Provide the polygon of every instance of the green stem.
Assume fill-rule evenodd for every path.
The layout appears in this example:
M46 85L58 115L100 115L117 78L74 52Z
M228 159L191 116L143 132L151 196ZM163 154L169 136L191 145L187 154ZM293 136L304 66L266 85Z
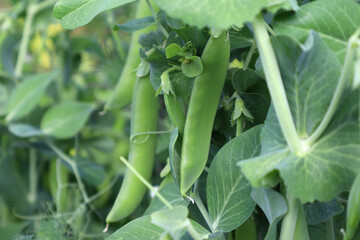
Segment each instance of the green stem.
M191 224L190 221L187 226L187 230L188 232L194 240L202 240L202 239L198 234Z
M22 37L21 39L19 51L15 68L15 75L16 79L21 77L24 63L25 57L27 53L27 49L29 42L31 34L31 28L33 21L35 13L35 5L30 5L27 10L26 13L25 22Z
M125 158L121 156L120 159L129 169L142 183L158 197L160 201L170 209L173 209L173 206L155 189L154 188L145 178L143 178L141 174L130 164L128 162Z
M335 240L336 238L335 239L334 227L333 223L333 219L332 217L328 220L327 220L325 224L326 224L326 234L327 238L325 239L331 240Z
M255 19L252 24L253 25L254 33L257 44L264 69L265 74L266 78L272 101L273 101L277 117L279 121L282 132L292 152L298 152L302 150L302 147L300 139L296 130L288 103L280 72L276 57L272 46L270 40L269 35L266 29L266 25L263 20L261 13Z
M251 46L245 61L243 68L246 69L247 69L251 60L253 55L256 48L256 45L254 41Z
M168 33L159 20L156 13L149 0L146 0L149 7L156 22L157 27L161 30L166 39L167 39L169 35Z
M212 222L209 215L207 210L202 201L197 190L194 191L196 192L191 196L195 202L201 213L205 220L211 231L211 232L215 232L215 230L212 225ZM197 189L197 187L195 188Z
M25 23L23 31L22 39L21 39L19 51L15 68L15 76L16 78L20 78L22 74L24 62L25 58L27 54L27 50L31 34L31 28L33 23L34 17L38 12L44 9L52 6L56 1L57 0L48 0L35 4L31 4L28 8L26 14Z
M241 117L240 116L237 120L236 125L236 136L239 136L243 131L243 122Z
M336 88L333 97L325 115L321 122L314 132L306 141L306 146L310 146L315 143L317 139L321 136L329 124L336 111L347 82L347 76L351 69L354 56L355 49L358 44L356 43L358 36L360 33L360 27L350 38L348 43L346 55L343 68Z
M299 208L300 201L290 196L287 197L288 207L288 211L284 218L282 222L280 237L280 240L289 240L294 238L295 228L296 225Z
M29 169L29 187L28 202L32 204L36 202L37 196L37 165L37 160L36 153L35 149L30 148Z
M47 144L50 148L53 151L62 159L70 165L72 169L78 184L79 188L80 191L83 197L85 204L88 204L89 202L89 198L85 189L85 186L81 178L79 171L75 162L64 153L56 146L51 142L47 142Z
M121 61L124 61L126 57L126 54L122 44L122 42L119 36L117 31L115 31L111 26L111 31L114 42L119 54ZM114 25L115 23L114 17L111 11L108 11L107 13L108 17L108 21L109 25Z

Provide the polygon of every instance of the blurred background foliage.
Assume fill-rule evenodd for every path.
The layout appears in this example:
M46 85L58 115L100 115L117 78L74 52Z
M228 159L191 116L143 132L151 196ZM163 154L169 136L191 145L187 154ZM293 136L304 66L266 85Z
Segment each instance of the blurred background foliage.
M140 208L130 218L112 226L108 233L101 233L105 226L105 218L117 194L125 168L119 161L119 156L127 156L129 148L129 127L130 109L126 108L122 111L102 113L102 106L110 96L120 75L129 45L130 34L111 30L114 23L122 23L133 17L136 3L129 4L111 11L102 13L87 25L71 31L63 29L52 13L55 1L51 0L42 1L32 0L1 0L0 5L0 233L1 239L103 239L114 230L141 214L145 210ZM59 102L72 101L91 103L95 109L81 131L73 138L54 141L55 151L43 139L36 137L22 138L9 129L10 123L5 120L9 100L11 95L24 78L38 74L56 71L56 78L50 84L34 109L28 114L14 122L39 128L42 117L47 110ZM158 138L156 176L159 176L162 168L166 163L169 134L163 134ZM78 167L81 179L84 183L86 192L89 196L91 202L85 203L76 178L70 165L63 159L67 157L73 160ZM159 128L167 131L170 122L163 115ZM152 180L156 184L160 183L160 178ZM149 196L143 201L149 201Z

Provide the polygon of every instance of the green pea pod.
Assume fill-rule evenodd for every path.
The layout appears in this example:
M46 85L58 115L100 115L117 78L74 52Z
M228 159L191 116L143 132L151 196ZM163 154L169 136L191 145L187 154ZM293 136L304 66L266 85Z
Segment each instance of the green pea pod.
M179 101L181 100L179 99L176 101L172 95L164 94L164 100L167 112L171 121L178 129L180 133L183 133L185 124L185 112L181 106L181 105Z
M217 39L211 36L206 45L201 58L203 66L203 72L195 78L186 119L181 156L180 171L180 190L183 197L189 189L199 177L204 169L207 161L209 150L214 119L222 90L224 84L229 61L230 49L230 42L227 36L227 32L223 32Z
M251 217L240 226L235 230L235 240L256 240L257 238L256 227L254 219Z
M57 211L58 213L62 213L67 211L68 193L68 189L66 188L61 188L58 193L58 189L57 178L60 177L61 181L63 185L67 184L69 175L69 171L66 167L61 164L60 167L60 176L59 175L58 177L57 168L57 160L53 159L55 160L50 161L49 172L49 185L50 191L55 203L56 203Z
M140 36L140 35L148 33L156 30L156 25L152 25L148 27L137 31L132 34L131 38L128 52L125 64L117 84L114 91L112 95L105 105L104 108L105 111L117 108L121 108L131 103L132 95L137 76L136 75L136 70L140 64L139 51L140 45L138 41ZM152 15L151 11L145 0L138 1L136 15L136 19L139 18L147 17ZM155 6L153 3L152 5L154 8ZM151 3L154 1L150 1Z
M349 197L348 202L347 211L346 232L346 236L345 234L344 240L348 240L352 239L358 227L360 220L360 173L359 173L356 178L352 186Z
M149 180L152 174L155 156L156 146L156 134L146 134L149 132L153 132L157 130L158 114L158 101L155 97L155 92L151 84L149 76L141 78L138 78L135 85L132 102L131 111L131 129L130 127L131 136L136 136L130 141L129 163L147 180ZM139 205L146 191L145 185L127 168L125 175L120 191L113 206L106 219L107 223L118 221L130 215Z

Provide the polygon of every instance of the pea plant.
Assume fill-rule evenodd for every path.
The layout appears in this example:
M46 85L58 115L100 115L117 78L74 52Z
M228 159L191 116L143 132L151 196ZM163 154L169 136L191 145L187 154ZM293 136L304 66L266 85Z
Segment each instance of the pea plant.
M174 1L164 0L71 0L18 2L14 0L13 8L0 12L4 31L0 36L2 60L0 67L0 89L5 97L0 97L1 130L0 195L0 231L12 236L29 232L31 237L42 239L51 235L63 239L185 240L189 239L247 240L360 239L360 3L355 0L257 0L178 0ZM22 34L12 30L21 15L25 15ZM90 40L84 36L84 28L95 32L97 37ZM51 32L48 24L40 24L45 18L54 25ZM105 25L107 35L100 31L100 24ZM29 56L36 58L38 62L26 60ZM93 65L84 66L87 58ZM106 42L107 47L101 46L101 41Z

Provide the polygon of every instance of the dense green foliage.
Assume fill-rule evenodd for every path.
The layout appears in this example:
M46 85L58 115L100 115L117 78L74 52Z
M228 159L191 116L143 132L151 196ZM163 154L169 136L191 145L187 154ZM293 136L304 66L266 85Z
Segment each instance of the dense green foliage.
M355 0L172 0L27 0L7 0L0 3L0 239L41 239L180 240L203 239L236 240L244 239L319 240L360 239L360 3Z

